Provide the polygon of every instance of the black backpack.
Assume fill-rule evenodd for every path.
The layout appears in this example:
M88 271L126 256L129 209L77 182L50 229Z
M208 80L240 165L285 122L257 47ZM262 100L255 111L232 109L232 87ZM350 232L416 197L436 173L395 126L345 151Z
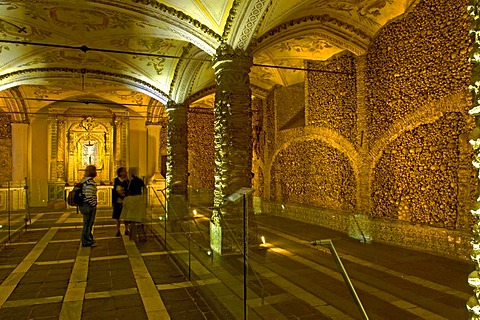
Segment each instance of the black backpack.
M69 206L77 206L77 207L83 204L84 202L85 196L83 193L83 186L85 182L83 183L79 183L75 184L73 189L68 193L67 202Z

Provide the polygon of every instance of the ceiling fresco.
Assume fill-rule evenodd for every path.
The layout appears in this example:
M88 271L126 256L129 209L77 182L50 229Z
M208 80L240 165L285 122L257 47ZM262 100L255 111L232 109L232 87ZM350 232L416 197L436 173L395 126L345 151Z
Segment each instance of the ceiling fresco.
M8 91L16 87L15 95L31 98L66 99L79 96L90 96L120 104L151 104L151 99L157 99L162 107L170 98L180 102L213 86L216 82L210 59L222 41L250 48L255 63L303 69L306 60L325 60L345 49L361 56L377 31L388 21L402 15L416 0L200 0L8 0L0 2L0 40L22 42L18 43L0 42L0 90ZM251 83L262 90L268 90L276 85L286 86L304 81L304 71L254 66L251 71ZM25 102L26 107L37 111L49 103L44 101L36 102L30 100ZM187 63L190 57L197 59L198 63ZM82 46L98 50L77 50ZM24 43L36 43L42 45L28 45ZM231 37L239 37L239 42Z

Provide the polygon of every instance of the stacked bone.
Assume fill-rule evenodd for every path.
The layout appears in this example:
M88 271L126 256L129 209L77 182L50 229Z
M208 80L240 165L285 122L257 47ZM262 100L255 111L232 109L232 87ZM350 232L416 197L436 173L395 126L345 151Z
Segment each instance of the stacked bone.
M325 62L319 62L311 61L307 63L308 68L347 73L350 74L315 72L309 72L307 77L308 91L308 124L337 131L354 144L357 130L356 126L357 119L356 100L355 58L348 54L342 54L331 59Z
M339 151L319 140L315 139L298 142L292 145L278 154L272 168L272 195L281 193L281 201L314 205L339 210L354 210L356 205L356 182L354 173L348 158ZM281 190L276 190L274 186L280 186Z
M199 108L190 108L188 115L188 141L189 163L189 184L195 188L213 190L214 186L214 145L213 141L214 129L214 120L213 109Z
M11 119L9 116L0 114L0 173L0 182L6 182L11 180L12 172L12 156L11 152L12 144L12 136Z
M375 138L382 134L390 125L432 101L439 100L459 92L465 92L468 85L472 66L468 62L468 56L470 41L468 33L470 22L465 9L468 4L468 0L451 0L447 1L433 0L431 1L420 1L412 11L404 18L389 24L381 30L369 48L367 56L366 81L366 100L370 110L371 117L370 134L372 145Z
M372 188L372 211L375 216L392 218L439 227L454 228L457 219L458 195L458 179L459 159L458 152L459 134L465 130L465 119L461 113L449 113L434 123L421 125L413 130L405 132L387 146L383 153L374 170L374 178Z

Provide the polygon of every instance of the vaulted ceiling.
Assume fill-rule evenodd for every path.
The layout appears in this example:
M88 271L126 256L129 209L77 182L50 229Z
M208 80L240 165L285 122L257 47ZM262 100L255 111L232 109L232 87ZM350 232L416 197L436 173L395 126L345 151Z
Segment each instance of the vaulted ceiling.
M171 100L182 102L192 95L206 92L216 84L210 59L222 41L234 47L251 51L256 64L302 68L305 60L324 60L346 49L357 55L364 54L374 35L389 21L401 15L413 5L414 0L166 0L7 0L0 2L0 94L11 99L0 99L0 108L5 111L17 110L33 113L53 102L46 100L76 99L80 101L88 97L123 105L130 110L144 107L143 113L150 115L157 113L154 109ZM275 85L289 85L303 81L304 71L253 66L251 73L251 83L260 91L266 91ZM28 116L15 114L15 120L28 122Z

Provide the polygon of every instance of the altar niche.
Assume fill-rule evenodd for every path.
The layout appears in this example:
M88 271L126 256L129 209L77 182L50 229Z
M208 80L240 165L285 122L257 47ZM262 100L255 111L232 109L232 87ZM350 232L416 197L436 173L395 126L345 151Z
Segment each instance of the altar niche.
M113 142L111 138L113 135L113 129L111 123L91 118L90 116L79 121L72 120L69 124L69 128L67 132L68 166L67 180L69 184L79 180L83 177L85 167L89 165L95 165L97 168L97 176L96 181L101 184L109 184L113 179L113 166L111 152L113 148Z

